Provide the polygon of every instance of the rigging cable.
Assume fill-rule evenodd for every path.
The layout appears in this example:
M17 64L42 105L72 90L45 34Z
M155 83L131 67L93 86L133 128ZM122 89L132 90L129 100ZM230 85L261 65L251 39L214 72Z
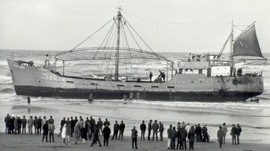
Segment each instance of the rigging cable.
M154 54L159 60L161 58L169 62L173 62L170 60L169 60L165 57L161 55L159 55L152 50L151 48L143 39L136 31L129 23L126 19L122 16L126 21L126 22L136 34L148 48L149 49L151 50L152 54Z
M69 51L71 52L72 51L78 47L83 43L86 41L99 31L103 28L109 23L113 20L110 19L109 21L102 26L96 31L85 39L73 48Z

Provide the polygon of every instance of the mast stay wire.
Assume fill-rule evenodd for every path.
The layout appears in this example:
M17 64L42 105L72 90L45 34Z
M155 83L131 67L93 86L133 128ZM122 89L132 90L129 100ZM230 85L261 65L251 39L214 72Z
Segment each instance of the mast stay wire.
M100 48L102 48L106 47L107 44L109 39L111 38L109 37L113 34L111 34L113 30L114 26L114 25L113 23L106 35L102 42L101 41ZM94 59L97 54L99 50L99 48L94 55L93 57ZM104 44L104 47L101 46Z
M136 31L129 23L126 19L122 16L126 21L126 22L136 34L148 48L152 53L153 54L159 59L163 59L169 62L173 63L174 62L161 55L159 55L152 50L152 49L143 39Z
M114 29L115 25L113 22L113 24L110 29L110 30L107 34L100 46L100 48L105 48L112 40L110 39L113 39L114 35L115 34L112 34L115 28ZM107 75L107 72L109 65L111 58L110 60L111 56L111 52L109 55L109 58L107 59L107 54L109 50L107 50L104 55L105 57L105 61L103 61L99 68L99 73L101 73L101 70L104 68L102 68L104 64L106 61L106 60L109 60L109 63L107 63L106 72ZM96 52L97 54L98 49Z
M122 27L121 34L122 32L121 36L123 40L122 39L123 43L122 41L123 48L126 44L128 51L128 53L130 53L129 48L129 43L128 43L126 35L124 25L122 21L120 27ZM124 61L126 72L126 76L128 73L128 63L126 62L129 62L129 65L132 59L131 56L129 60L128 58L128 61ZM126 55L128 54L124 53L124 58L126 58ZM132 70L131 68L133 67L129 68Z
M77 48L78 47L90 38L98 32L108 24L112 21L111 19L107 22L96 31L92 34L87 37L81 42L73 48L70 50L70 52Z

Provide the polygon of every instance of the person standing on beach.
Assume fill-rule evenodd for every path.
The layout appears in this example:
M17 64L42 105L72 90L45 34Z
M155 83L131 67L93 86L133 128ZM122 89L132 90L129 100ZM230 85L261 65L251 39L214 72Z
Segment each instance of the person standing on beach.
M9 124L10 120L10 117L8 113L4 120L6 128L5 129L5 133L8 134L9 134L9 128L10 122Z
M14 133L17 134L18 130L18 116L16 116L14 120Z
M74 129L75 126L78 120L77 121L77 117L76 115L74 120L72 116L71 119L71 137L73 137Z
M186 142L187 134L188 134L185 128L183 126L180 131L180 140L181 144L180 142L180 148L178 149L182 148L180 149L185 149L186 151Z
M100 117L97 123L98 128L99 130L99 134L102 135L102 131L103 123L101 119Z
M122 120L121 123L119 126L119 132L120 130L119 134L119 138L117 139L121 140L119 139L123 140L123 135L125 127L125 125Z
M22 134L26 134L26 129L27 121L25 117L25 115L23 115L22 122Z
M95 127L96 124L94 123L96 123L95 120L96 119L93 119L92 115L90 118L90 132L91 132L90 136L93 136L94 135Z
M140 126L141 134L141 139L139 140L145 140L145 136L146 126L144 122L144 120L143 120Z
M135 145L135 149L138 149L137 144L137 136L138 130L137 132L135 125L131 131L132 145L133 150L134 148L134 143Z
M235 124L233 124L231 129L231 133L230 133L232 136L232 145L235 145L236 144L236 140L237 128L236 129Z
M240 144L240 139L239 138L242 131L242 130L239 124L238 123L236 129L237 127L237 134L236 132L237 140L237 144Z
M202 130L200 126L200 125L199 123L195 130L196 136L196 140L197 142L201 142L201 138Z
M222 129L224 133L223 140L224 145L225 144L225 140L227 131L227 127L225 122L224 124L223 122Z
M49 128L48 127L48 123L47 120L43 126L43 132L42 143L44 140L44 138L46 138L46 142L48 142L48 134Z
M38 118L38 131L40 135L41 133L42 123L42 119L40 115Z
M111 140L114 140L114 137L117 141L118 132L119 128L119 123L118 125L117 121L115 121L114 128L113 136Z
M208 134L208 130L206 126L206 123L202 128L202 141L205 142L209 142Z
M171 150L175 150L175 142L176 138L178 135L175 127L173 127L173 129L171 131Z
M91 148L94 144L99 143L99 147L101 147L101 144L99 138L99 133L98 135L99 131L99 130L97 126L98 125L95 125L93 137L93 138L92 142L90 146Z
M217 136L220 148L222 147L222 143L225 133L222 129L221 125L220 127L219 125L219 130L217 132Z
M192 125L188 133L189 145L189 149L192 150L194 149L195 135L194 125L193 127Z
M33 125L34 125L33 117L31 115L30 118L28 120L28 133L31 134L32 134Z
M153 133L152 140L153 142L154 138L155 136L157 141L158 141L158 137L157 133L158 133L159 126L157 122L157 121L156 119L152 125Z
M28 107L32 106L31 105L31 99L28 95L27 99Z
M80 118L79 122L78 120L74 128L74 134L75 140L75 144L77 144L78 139L79 139L81 134L80 133L81 128L82 128L84 123L82 118Z
M61 136L62 130L63 127L66 122L65 118L64 116L62 121L61 119L60 125L60 129L59 136Z
M71 128L71 123L69 119L70 118L67 118L66 125L66 141L67 145L71 145L70 141L71 133L72 135L71 131L72 133Z
M49 122L48 122L49 136L49 142L52 142L50 141L54 142L54 134L55 126L53 122L51 121Z
M167 145L167 149L171 149L171 137L172 125L170 125L168 130L167 131L168 142Z
M18 134L21 134L22 120L20 117L20 115L18 115L17 124L18 124L18 128L17 131L18 129Z
M66 145L67 145L66 136L66 124L64 124L61 131L62 131L61 134L62 139L63 137L63 144Z
M15 115L12 115L10 121L10 133L13 134L14 132L14 127Z
M148 124L148 140L150 140L151 133L152 125L152 120L150 120Z
M162 123L163 122L159 122L159 127L160 137L160 141L163 141L163 135L164 127Z
M80 131L81 133L81 137L83 141L84 144L86 139L87 140L88 127L87 120L85 120L83 126Z
M46 116L43 116L41 129L43 130L43 126L46 122L47 120L46 121Z
M35 134L39 134L38 127L38 119L36 115L34 118L34 130Z
M110 134L111 134L111 131L108 125L109 124L106 124L102 132L104 139L103 144L104 142L104 146L107 145L108 146Z

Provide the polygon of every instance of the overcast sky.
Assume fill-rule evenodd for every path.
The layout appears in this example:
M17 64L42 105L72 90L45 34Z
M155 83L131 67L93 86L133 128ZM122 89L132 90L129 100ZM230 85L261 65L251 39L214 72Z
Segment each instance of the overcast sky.
M199 52L203 51L208 52L218 52L230 33L232 19L236 25L248 25L255 21L258 39L261 46L262 52L270 52L270 0L0 0L0 49L27 49L50 50L62 50L71 49L86 37L95 31L114 16L116 15L117 7L121 6L123 10L122 14L143 38L154 51L161 52ZM236 28L234 33L239 33L240 29ZM240 26L243 30L246 26Z

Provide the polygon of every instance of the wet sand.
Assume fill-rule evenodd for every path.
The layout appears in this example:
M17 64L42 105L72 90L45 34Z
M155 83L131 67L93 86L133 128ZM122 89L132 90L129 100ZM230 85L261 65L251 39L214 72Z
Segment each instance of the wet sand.
M109 140L109 146L104 147L102 141L103 143L103 137L99 138L102 144L102 147L98 147L97 144L92 147L89 147L91 142L87 140L84 145L81 140L75 146L73 137L72 139L72 145L67 146L62 144L62 138L55 136L55 142L41 142L42 135L22 135L6 134L0 133L0 145L1 151L27 151L31 150L50 151L86 151L90 150L95 151L109 150L112 151L123 151L134 150L131 146L131 137L124 137L124 140L119 141L119 140ZM270 145L266 144L248 143L246 142L239 145L232 145L229 143L225 144L222 148L219 148L218 142L214 141L211 141L206 143L200 142L199 143L195 142L194 146L194 150L203 151L215 151L219 150L220 151L270 151ZM163 141L142 141L138 140L138 150L147 151L162 151L167 150L166 144L168 143L166 139Z

